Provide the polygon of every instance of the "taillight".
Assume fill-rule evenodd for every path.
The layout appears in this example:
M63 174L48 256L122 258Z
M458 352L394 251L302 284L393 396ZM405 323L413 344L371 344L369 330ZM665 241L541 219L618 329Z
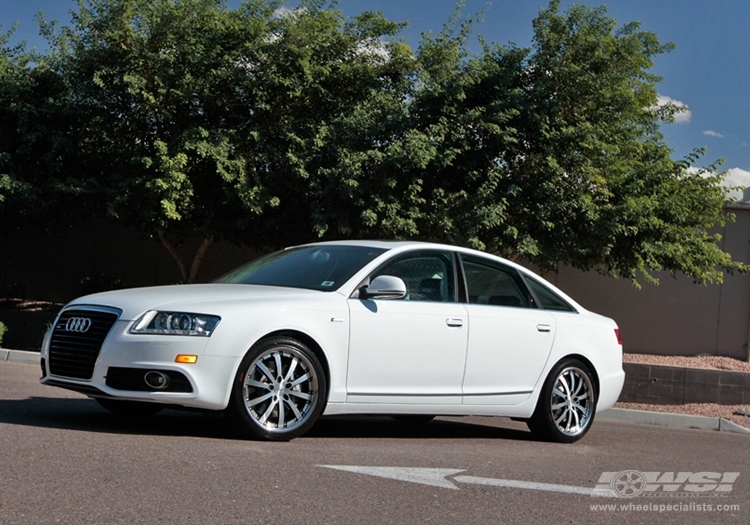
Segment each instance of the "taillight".
M623 342L621 337L619 328L615 328L614 330L618 344L622 346Z

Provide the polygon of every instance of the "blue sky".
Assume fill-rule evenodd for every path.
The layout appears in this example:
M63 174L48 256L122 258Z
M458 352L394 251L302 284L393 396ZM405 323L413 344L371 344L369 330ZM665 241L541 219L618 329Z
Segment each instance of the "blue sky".
M653 71L664 78L658 89L660 95L685 104L690 109L678 123L662 126L666 141L674 151L673 158L681 158L697 147L709 147L703 164L724 158L728 185L750 186L750 99L748 85L750 81L750 0L615 0L574 2L562 0L562 9L574 3L584 3L590 6L607 5L611 15L621 24L639 20L643 29L655 33L662 42L673 42L677 48L671 53L657 57ZM476 29L475 35L482 34L488 41L500 43L514 42L520 46L531 45L532 21L540 9L548 5L547 0L467 0L462 14L476 13L486 6L484 22ZM421 32L438 32L454 10L456 0L340 0L339 7L348 16L367 10L380 10L388 18L395 21L410 21L410 26L402 34L413 48L418 45ZM68 11L76 5L73 0L2 0L0 22L3 32L19 22L13 41L26 40L29 46L44 49L45 43L39 36L35 16L43 10L46 17L68 23ZM230 6L237 6L241 0L228 0Z

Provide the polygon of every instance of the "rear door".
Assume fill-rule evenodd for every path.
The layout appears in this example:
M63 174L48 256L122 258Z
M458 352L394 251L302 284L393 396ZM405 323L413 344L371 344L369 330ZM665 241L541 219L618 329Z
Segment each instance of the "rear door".
M534 301L521 277L515 269L490 259L471 255L461 254L469 301L467 308L470 325L465 378L463 384L464 404L517 404L528 398L541 375L551 350L555 335L556 327L555 319L548 312L535 307Z

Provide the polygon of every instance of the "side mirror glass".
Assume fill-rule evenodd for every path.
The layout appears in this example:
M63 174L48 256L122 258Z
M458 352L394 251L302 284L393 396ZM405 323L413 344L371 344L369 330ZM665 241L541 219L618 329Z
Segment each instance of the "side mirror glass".
M405 297L406 293L406 286L403 280L398 277L387 275L380 275L373 279L369 286L364 288L365 295L364 299L374 299L379 298L388 299L399 299Z

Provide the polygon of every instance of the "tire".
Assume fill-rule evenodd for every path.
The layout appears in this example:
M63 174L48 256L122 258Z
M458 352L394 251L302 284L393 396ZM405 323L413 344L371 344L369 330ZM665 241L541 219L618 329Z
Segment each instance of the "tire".
M593 376L589 368L577 359L569 358L561 361L554 367L545 381L534 414L526 423L534 435L542 440L569 443L580 440L589 430L595 417L597 396L594 386Z
M305 345L299 341L288 337L275 337L261 341L252 348L243 359L234 380L227 413L244 434L254 438L273 441L287 441L303 434L310 429L322 413L327 396L327 383L323 369L316 355Z
M402 424L412 426L419 426L424 425L432 421L435 417L434 415L414 414L395 414L390 416L391 418Z
M161 411L165 405L154 403L104 398L95 398L98 404L110 412L118 415L132 418L141 417L150 417Z

